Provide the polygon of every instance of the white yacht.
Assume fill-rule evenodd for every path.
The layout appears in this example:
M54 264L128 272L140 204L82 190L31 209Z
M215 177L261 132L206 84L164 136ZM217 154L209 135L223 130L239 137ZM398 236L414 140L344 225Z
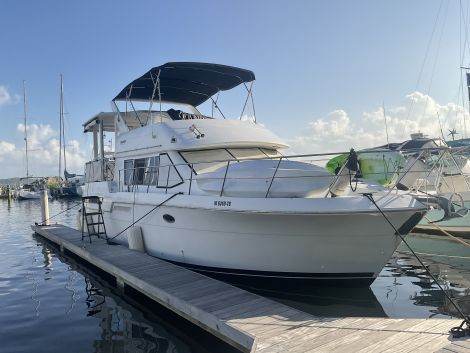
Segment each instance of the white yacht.
M97 114L84 124L84 131L93 133L94 159L86 164L86 179L82 196L99 196L102 200L102 208L108 237L121 244L128 244L126 232L121 232L134 223L141 228L145 249L149 254L203 273L241 283L253 283L257 286L284 288L322 285L367 286L376 278L401 241L395 230L404 236L421 220L426 208L411 196L380 188L367 195L352 191L350 171L335 176L323 168L286 155L287 144L256 121L225 119L214 96L239 85L248 92L243 109L252 101L253 71L215 64L181 62L166 64L152 69L125 87L113 100L114 111ZM208 100L212 101L213 112L218 110L222 118L202 114L196 108ZM115 133L115 152L105 152L103 132ZM162 110L162 106L170 103L185 107L180 110ZM150 107L146 110L136 110L136 102L148 102ZM118 109L124 104L127 109Z
M19 200L23 200L40 199L40 192L26 187L27 188L22 188L19 190L18 191L17 197Z

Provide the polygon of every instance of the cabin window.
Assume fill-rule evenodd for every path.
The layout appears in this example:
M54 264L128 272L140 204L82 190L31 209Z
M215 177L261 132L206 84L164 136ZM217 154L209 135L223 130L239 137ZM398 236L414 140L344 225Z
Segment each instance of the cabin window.
M282 155L279 151L271 149L269 149L261 148L260 150L269 157L281 157Z
M248 159L259 158L266 158L266 154L261 151L261 149L255 148L247 148L245 149L228 149L229 152L238 160Z
M141 158L139 159L135 159L134 162L134 171L133 184L136 185L141 185L144 183L144 179L146 163L146 158Z
M124 185L138 185L155 186L159 188L170 188L181 184L183 180L174 165L168 154L164 153L157 156L124 161Z
M124 160L124 184L127 185L132 185L133 181L132 182L134 160Z
M192 151L188 152L181 152L181 154L186 161L190 164L194 163L193 168L196 173L204 173L213 171L227 164L227 160L236 160L226 149L215 149L213 150Z
M156 156L152 157L146 158L146 165L144 179L144 184L147 185L157 185L159 168L158 169L159 163L159 156Z
M198 174L210 172L227 165L227 161L237 161L247 159L270 158L280 156L282 155L276 150L257 148L232 148L230 149L219 149L195 151L180 152L181 156L186 160L189 165L193 164L194 171Z

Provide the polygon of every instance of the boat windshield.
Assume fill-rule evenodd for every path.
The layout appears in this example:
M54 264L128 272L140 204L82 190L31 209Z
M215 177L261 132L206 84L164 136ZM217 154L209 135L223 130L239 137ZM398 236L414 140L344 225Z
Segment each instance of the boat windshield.
M247 159L254 159L271 158L281 156L281 154L276 150L261 148L228 148L224 149L219 149L191 151L180 152L181 156L185 159L188 164L193 164L194 171L198 174L210 172L215 170L227 164L228 161L237 161Z

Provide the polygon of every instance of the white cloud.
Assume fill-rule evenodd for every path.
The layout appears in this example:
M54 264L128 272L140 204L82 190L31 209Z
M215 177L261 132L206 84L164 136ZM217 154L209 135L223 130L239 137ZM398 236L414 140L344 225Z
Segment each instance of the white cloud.
M28 139L28 144L29 174L35 176L53 176L58 174L59 148L58 132L53 129L50 125L36 124L27 125ZM25 146L22 138L21 142L13 143L5 141L0 141L0 162L2 166L0 173L0 178L5 178L19 176L25 176L26 172L25 155ZM68 172L82 174L86 157L88 151L84 151L80 146L79 142L75 140L68 140L66 143L66 150L67 168ZM17 124L17 135L23 137L24 131L24 124Z
M339 109L333 111L323 117L317 118L310 122L303 132L288 141L292 147L292 153L314 153L347 151L352 147L356 149L368 148L386 144L387 139L382 106L370 112L365 112L359 117L355 119L349 116L346 111ZM441 132L438 117L439 116L444 134L448 134L448 129L455 128L463 137L464 131L464 116L470 129L470 122L469 115L462 106L452 103L440 105L431 97L419 92L415 92L405 97L403 103L398 106L386 108L386 114L389 142L399 142L410 139L410 133L421 132L432 137L441 137Z
M0 85L0 107L6 105L10 104L14 104L18 102L19 100L19 96L15 95L13 95L9 92L5 86Z

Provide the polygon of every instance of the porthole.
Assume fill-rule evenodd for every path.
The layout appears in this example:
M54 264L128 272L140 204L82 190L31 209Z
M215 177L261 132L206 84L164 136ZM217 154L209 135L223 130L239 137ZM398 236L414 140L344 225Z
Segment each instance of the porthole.
M169 223L173 223L175 222L175 218L172 216L168 214L164 214L163 217L164 220Z

